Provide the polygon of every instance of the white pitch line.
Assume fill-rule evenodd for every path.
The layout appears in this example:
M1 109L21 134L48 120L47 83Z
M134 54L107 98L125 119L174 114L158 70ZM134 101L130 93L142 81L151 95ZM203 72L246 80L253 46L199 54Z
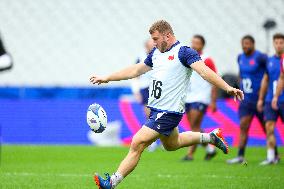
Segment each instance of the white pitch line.
M92 175L90 174L82 174L66 173L40 173L24 172L5 172L3 173L2 171L2 175L7 176L27 176L25 177L34 176L43 176L43 177L47 176L51 176L66 177L92 177Z
M240 176L227 175L221 176L223 175L206 174L208 175L199 175L200 177L207 178L213 178L230 179L257 179L255 180L260 179L282 179L279 177L270 177L260 176L256 177ZM158 174L158 177L163 178L187 178L192 176L189 175L179 175L163 174Z
M7 176L20 176L27 177L40 176L45 177L49 176L62 177L92 177L92 174L86 174L66 173L44 173L24 172L2 172L2 174L0 175ZM207 174L205 175L199 175L199 177L208 178L212 178L231 179L257 179L276 179L280 180L282 178L278 177L269 177L261 176L255 177L241 176L223 175L225 176L212 174ZM165 179L172 178L187 178L192 176L187 174L183 175L179 175L165 174L158 174L157 176L161 178L167 178ZM140 179L140 175L135 175L136 174L132 175L132 177Z
M91 174L85 174L67 173L44 173L26 172L2 172L2 174L1 175L9 177L13 176L24 177L33 177L37 176L44 177L82 177L91 178L94 176ZM132 175L135 179L139 179L141 178L140 175Z

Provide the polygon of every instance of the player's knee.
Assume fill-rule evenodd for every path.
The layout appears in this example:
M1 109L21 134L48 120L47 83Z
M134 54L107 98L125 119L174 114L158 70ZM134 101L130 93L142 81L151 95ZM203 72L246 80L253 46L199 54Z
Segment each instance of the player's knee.
M243 133L247 133L248 131L248 126L245 124L241 124L240 127L240 131Z
M240 125L240 131L243 132L248 132L249 127L250 123L250 121L245 118L241 118Z
M168 151L176 151L177 150L177 146L175 145L169 144L171 145L167 144L163 144L165 150Z
M270 129L272 128L266 130L266 135L269 136L274 134L274 129Z
M135 152L142 152L144 150L143 146L140 142L134 141L133 140L130 146L130 151Z
M137 137L134 136L131 143L130 148L131 152L132 151L142 152L146 147L146 142Z
M273 134L274 132L274 123L267 123L266 126L266 134L269 135Z
M275 141L273 140L268 140L268 146L273 147L271 146L275 146Z

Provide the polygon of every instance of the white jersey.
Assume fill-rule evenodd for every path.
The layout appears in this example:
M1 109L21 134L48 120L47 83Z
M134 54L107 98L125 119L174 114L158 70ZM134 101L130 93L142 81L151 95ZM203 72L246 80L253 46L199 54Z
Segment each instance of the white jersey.
M207 81L202 78L199 74L194 71L193 71L188 89L188 93L186 99L186 103L200 102L205 104L208 105L210 104L211 98L212 85ZM202 60L204 60L204 61L209 57L205 55L201 55Z
M177 41L168 51L162 53L157 49L155 47L145 60L145 64L146 64L152 67L151 76L151 81L149 90L149 94L148 107L159 110L167 112L179 113L180 114L184 113L184 107L187 89L192 71L189 65L195 62L201 60L201 59L197 52L189 47L183 46Z

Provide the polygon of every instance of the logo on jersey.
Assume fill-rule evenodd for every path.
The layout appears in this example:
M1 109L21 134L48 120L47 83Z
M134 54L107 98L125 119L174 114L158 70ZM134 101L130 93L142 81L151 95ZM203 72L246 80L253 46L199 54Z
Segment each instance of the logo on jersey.
M256 64L254 63L256 62L252 59L253 60L250 60L249 64L252 65Z
M174 55L170 56L169 55L168 60L174 60Z

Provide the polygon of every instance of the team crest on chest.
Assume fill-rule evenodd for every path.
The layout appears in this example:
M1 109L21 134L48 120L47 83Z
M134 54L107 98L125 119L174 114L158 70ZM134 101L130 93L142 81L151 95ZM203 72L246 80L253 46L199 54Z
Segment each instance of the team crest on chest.
M249 63L251 66L255 64L255 61L253 59L249 61Z
M168 60L174 60L174 55L170 56L169 55Z

